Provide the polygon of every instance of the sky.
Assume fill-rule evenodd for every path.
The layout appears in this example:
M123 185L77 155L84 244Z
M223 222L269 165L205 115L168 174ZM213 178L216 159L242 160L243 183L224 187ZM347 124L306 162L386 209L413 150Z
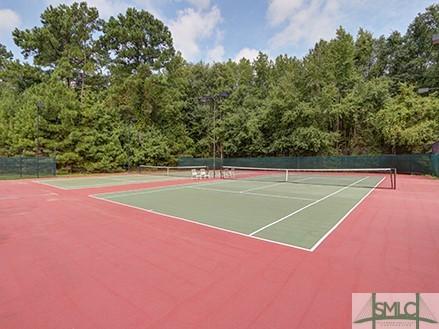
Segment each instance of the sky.
M372 32L375 36L388 35L394 31L405 32L415 16L435 2L420 0L236 0L87 0L88 5L98 8L101 18L107 19L125 11L129 7L147 10L163 21L171 29L175 48L180 51L188 61L220 62L230 59L237 60L243 57L253 60L260 50L273 58L280 54L286 54L290 56L303 57L319 39L329 39L333 37L337 28L342 26L351 33L355 35L360 27ZM40 15L48 5L69 4L74 1L44 0L0 0L0 42L13 52L16 57L21 59L20 49L15 46L11 36L12 30L16 28L23 29L41 26Z

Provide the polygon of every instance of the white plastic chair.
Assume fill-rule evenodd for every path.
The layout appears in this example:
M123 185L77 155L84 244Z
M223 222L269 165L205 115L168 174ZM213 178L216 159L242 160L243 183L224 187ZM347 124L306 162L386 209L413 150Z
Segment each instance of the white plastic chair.
M197 179L201 178L201 176L196 169L192 169L192 179Z
M233 178L232 173L233 175L232 170L228 169L223 169L222 172L222 178L227 179L231 179Z
M209 178L209 176L205 169L200 169L200 178Z

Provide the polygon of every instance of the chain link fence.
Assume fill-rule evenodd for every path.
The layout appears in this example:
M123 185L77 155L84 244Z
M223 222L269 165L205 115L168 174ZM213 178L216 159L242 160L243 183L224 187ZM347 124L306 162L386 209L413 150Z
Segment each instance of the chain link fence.
M346 156L325 156L303 157L254 157L234 158L216 159L217 168L221 166L234 166L291 169L351 169L374 168L396 168L398 173L417 174L425 174L439 176L439 154L408 154L406 155ZM197 158L183 157L178 160L178 166L207 166L212 169L212 158Z
M56 160L52 158L44 157L23 157L0 157L0 179L11 179L24 178L41 177L56 176Z

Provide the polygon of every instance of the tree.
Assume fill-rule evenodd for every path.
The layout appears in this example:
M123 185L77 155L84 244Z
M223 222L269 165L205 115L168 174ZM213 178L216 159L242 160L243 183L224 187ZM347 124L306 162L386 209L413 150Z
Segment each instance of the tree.
M364 79L369 79L370 73L373 63L373 59L374 41L373 37L371 33L360 28L355 43L355 65L357 69L361 74Z
M173 48L171 35L167 27L148 12L131 8L125 13L104 22L99 19L97 10L81 2L48 8L43 13L41 26L26 30L14 30L14 38L26 57L33 57L33 63L25 63L15 60L6 48L0 44L0 155L37 154L56 156L61 171L113 171L142 164L174 164L180 155L212 156L213 135L216 135L217 156L319 155L426 152L439 135L439 99L436 93L419 95L414 91L419 87L439 88L439 49L431 45L431 37L439 28L439 5L432 5L414 19L406 33L395 32L378 38L361 28L355 38L340 27L332 40L319 40L304 58L296 58L285 54L273 59L261 52L253 62L246 59L216 63L189 63ZM214 127L212 107L199 101L202 96L217 95L226 91L230 96L216 103L216 123Z
M175 53L171 34L169 30L162 22L146 11L133 8L128 8L125 14L120 14L116 17L112 17L104 24L102 37L100 39L100 43L103 48L110 52L111 63L110 66L115 70L129 74L135 73L139 70L139 66L146 65L152 70L159 70L165 67L171 60Z
M13 54L9 51L7 49L4 45L0 43L0 71L3 71L5 68L7 63L12 60L13 56Z
M341 27L336 32L336 38L329 43L330 59L329 57L330 65L331 66L326 69L331 70L335 85L342 97L346 95L352 88L358 78L358 73L355 67L355 47L353 37Z
M0 83L1 88L0 89L0 156L6 156L16 154L13 149L14 145L12 138L12 134L11 129L13 122L18 101L17 93L9 85L4 83Z
M97 73L97 67L99 58L95 42L93 38L95 34L101 30L102 21L99 18L97 9L88 7L86 2L74 3L70 6L62 4L56 7L50 6L42 13L41 18L42 26L24 30L19 30L17 27L13 32L13 37L16 44L22 48L22 53L25 58L32 56L35 64L43 68L47 68L51 71L53 71L71 87L83 90L86 78Z
M270 87L271 79L272 62L271 62L266 54L259 52L259 53L253 64L255 75L254 81L258 91L259 97L263 98L267 95L269 87Z
M12 117L10 117L10 132L12 141L11 150L14 154L37 154L57 157L60 161L60 165L63 166L62 153L74 152L75 142L71 139L78 127L78 109L79 105L77 102L75 93L70 89L60 82L55 80L51 80L33 86L27 89L16 102L16 108ZM39 146L37 150L37 143Z
M407 56L408 62L406 68L408 77L407 81L415 83L420 87L439 87L439 51L438 47L432 44L432 38L439 30L439 4L434 4L427 8L425 12L418 14L417 16L409 26L406 34L405 47L407 50Z
M395 81L396 90L399 83L413 81L407 69L407 64L410 60L410 56L405 45L406 39L400 32L394 31L390 36L386 38L383 36L375 41L374 52L375 61L371 70L374 77L386 76Z
M386 78L374 78L368 81L358 82L349 94L340 101L336 106L339 112L343 114L344 127L341 142L344 154L350 154L379 153L382 148L382 141L376 136L380 135L375 126L377 112L384 108L384 106L391 97L390 92L391 81Z
M423 97L416 94L412 86L404 85L400 85L400 93L395 97L388 100L383 109L378 112L376 116L376 126L381 134L383 143L391 149L392 153L422 153L428 151L432 144L437 141L439 134L439 101L437 98Z
M124 149L121 143L121 136L123 128L119 113L113 109L105 106L103 102L95 99L92 95L83 106L80 114L78 128L71 134L70 139L73 143L74 147L73 152L65 153L66 158L62 159L67 162L70 169L92 171L117 171L124 167L128 162L127 150Z
M34 85L38 84L42 82L48 78L48 77L43 71L38 68L27 63L21 63L18 61L8 61L5 65L4 69L0 71L0 85L6 85L10 88L12 88L18 93L23 92Z

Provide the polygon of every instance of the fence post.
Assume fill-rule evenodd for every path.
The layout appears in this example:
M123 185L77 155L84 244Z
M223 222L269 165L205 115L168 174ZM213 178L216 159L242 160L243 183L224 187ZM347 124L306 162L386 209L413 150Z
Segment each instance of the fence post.
M40 172L39 163L39 156L37 156L37 178L39 178L39 170Z
M19 160L20 174L20 178L24 177L23 176L23 166L22 155L20 155Z

